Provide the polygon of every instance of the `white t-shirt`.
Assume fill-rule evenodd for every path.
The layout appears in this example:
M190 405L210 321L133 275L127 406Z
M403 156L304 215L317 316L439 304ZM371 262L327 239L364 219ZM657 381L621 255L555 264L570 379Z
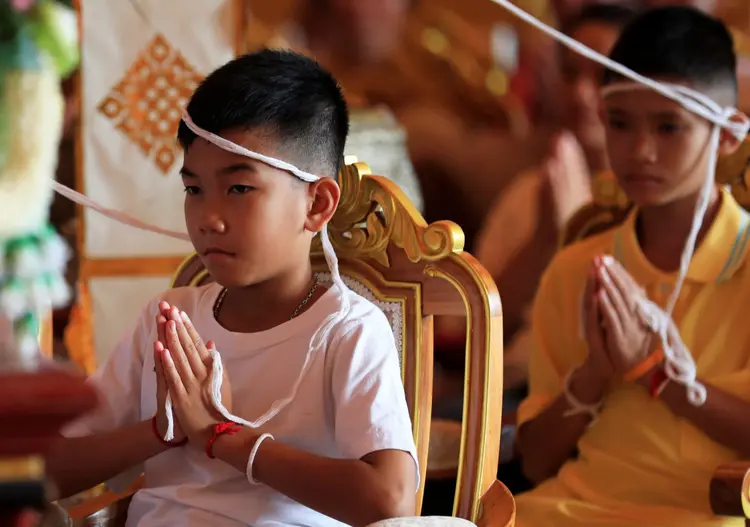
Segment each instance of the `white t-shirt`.
M351 312L329 332L326 346L314 352L296 398L258 431L271 433L277 441L319 455L334 458L358 459L376 450L395 449L409 452L416 461L416 452L400 371L398 355L390 325L382 311L366 299L350 291ZM211 311L221 288L213 284L198 288L178 288L165 292L146 307L132 332L125 337L91 380L100 389L104 399L99 409L65 431L68 436L88 435L117 429L152 417L156 411L153 342L156 338L155 322L158 302L163 299L187 312L202 338L215 341L232 386L232 413L250 421L265 413L274 401L287 397L300 372L312 334L329 314L339 309L340 300L337 288L331 288L299 317L269 330L252 334L230 332L218 324ZM202 451L189 447L167 450L128 474L133 477L145 469L145 487L133 497L128 516L128 526L277 526L281 525L336 526L343 524L310 509L263 485L249 485L245 474L217 459L209 459Z

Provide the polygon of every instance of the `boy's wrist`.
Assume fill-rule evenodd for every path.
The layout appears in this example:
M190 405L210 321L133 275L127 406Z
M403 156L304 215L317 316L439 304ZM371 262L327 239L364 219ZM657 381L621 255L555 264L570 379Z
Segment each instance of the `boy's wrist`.
M252 451L258 440L260 435L247 428L243 428L233 435L224 434L217 436L211 445L212 453L217 460L220 460L234 467L243 474L246 474L248 462Z
M158 412L149 420L150 428L150 434L163 445L166 449L183 446L188 442L187 437L175 437L169 441L165 439L167 425L166 422L166 418L162 417Z
M589 404L596 404L602 400L607 390L611 377L601 370L590 363L586 362L576 371L572 383L571 390L576 397L582 402Z

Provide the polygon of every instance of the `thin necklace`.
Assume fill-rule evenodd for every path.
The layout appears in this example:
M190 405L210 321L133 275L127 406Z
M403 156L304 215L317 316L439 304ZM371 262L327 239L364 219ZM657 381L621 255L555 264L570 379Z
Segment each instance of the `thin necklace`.
M292 314L289 320L296 318L304 307L308 304L315 292L318 286L318 281L316 277L311 288L306 296L297 307ZM213 314L215 319L218 320L218 317L228 291L228 288L223 288L219 294L213 308Z

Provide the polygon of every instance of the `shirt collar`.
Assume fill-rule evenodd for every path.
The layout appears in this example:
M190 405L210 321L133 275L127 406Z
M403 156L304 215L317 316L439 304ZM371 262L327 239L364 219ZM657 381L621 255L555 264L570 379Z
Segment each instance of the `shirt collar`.
M688 269L686 280L702 283L720 283L730 278L744 263L749 246L750 232L750 216L737 202L729 191L721 189L721 202L719 210L713 224L700 245L696 250ZM667 273L656 268L650 263L642 252L637 239L636 230L636 221L638 210L633 209L623 224L615 230L613 256L623 264L637 282L646 285L659 281L673 281L676 273Z

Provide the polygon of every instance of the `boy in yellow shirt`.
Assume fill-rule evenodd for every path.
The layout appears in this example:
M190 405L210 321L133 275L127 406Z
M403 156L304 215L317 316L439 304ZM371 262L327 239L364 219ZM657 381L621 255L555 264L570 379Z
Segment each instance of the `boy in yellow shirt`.
M536 342L530 365L530 395L519 408L519 445L526 475L540 486L517 497L517 526L743 526L742 520L718 518L710 513L708 488L712 472L720 462L750 457L750 327L745 317L750 303L750 269L746 263L750 233L750 217L726 191L713 187L695 252L672 318L695 362L698 380L707 390L703 405L692 404L686 387L669 379L659 358L658 342L640 320L635 299L644 289L649 299L663 308L674 287L676 272L711 160L711 123L651 90L639 89L610 92L603 102L611 167L635 208L623 225L562 250L554 259L541 282L534 309L532 326ZM722 23L689 7L670 7L652 10L633 21L623 32L610 58L646 77L692 88L725 107L737 105L736 59L730 35ZM737 148L739 141L723 132L719 150L724 156ZM605 86L619 82L622 78L610 71L605 77Z

